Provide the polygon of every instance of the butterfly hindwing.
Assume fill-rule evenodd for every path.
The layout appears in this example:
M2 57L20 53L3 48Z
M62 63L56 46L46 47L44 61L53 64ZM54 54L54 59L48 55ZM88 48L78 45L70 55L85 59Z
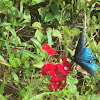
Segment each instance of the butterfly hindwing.
M93 69L88 66L89 65L83 62L79 62L81 63L77 63L85 70L92 76L95 78L96 78L94 73ZM92 67L92 64L91 65Z

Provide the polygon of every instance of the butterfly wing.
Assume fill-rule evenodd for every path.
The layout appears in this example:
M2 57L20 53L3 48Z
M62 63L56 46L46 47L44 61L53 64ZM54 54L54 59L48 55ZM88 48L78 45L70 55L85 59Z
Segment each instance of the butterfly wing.
M80 35L80 36L77 47L76 46L75 57L76 57L80 51L84 46L84 42L83 35L83 29Z
M76 63L78 64L91 75L94 77L95 77L94 72L95 70L96 72L97 68L99 68L95 63L96 59L92 52L89 48L85 47L82 49L81 50L77 56L76 59Z
M83 34L83 29L82 32L80 35L80 36L77 47L76 48L74 59L74 61L78 64L91 75L95 78L96 78L94 73L95 69L96 71L98 67L95 63L96 59L94 55L90 49L86 47L84 47L84 43Z
M90 61L96 60L96 59L93 53L89 48L85 47L83 48L82 48L77 56L78 57L81 59L82 57L83 60Z
M93 69L90 67L89 66L93 66L92 64L89 64L89 63L79 62L78 64L80 65L83 69L87 71L91 76L93 76L94 78L96 78ZM95 65L94 66L95 66Z

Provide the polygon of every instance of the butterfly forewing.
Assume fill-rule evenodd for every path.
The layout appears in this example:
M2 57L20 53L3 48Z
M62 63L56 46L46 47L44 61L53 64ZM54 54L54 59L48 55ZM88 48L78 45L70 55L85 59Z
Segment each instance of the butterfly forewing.
M81 35L80 33L80 38L77 45L75 53L75 56L77 56L80 51L84 46L84 42L83 35L83 29Z
M94 55L90 49L86 47L85 47L81 49L79 53L76 57L78 59L82 61L84 61L90 63L94 63L96 59Z

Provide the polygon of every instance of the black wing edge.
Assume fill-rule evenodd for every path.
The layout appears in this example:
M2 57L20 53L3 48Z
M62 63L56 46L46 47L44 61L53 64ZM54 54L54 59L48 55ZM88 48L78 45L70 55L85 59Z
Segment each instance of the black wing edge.
M96 77L93 70L83 63L77 63L85 70L92 76L96 79Z
M84 43L83 32L84 29L83 29L80 35L80 37L76 48L75 55L76 56L77 56L81 49L84 47Z

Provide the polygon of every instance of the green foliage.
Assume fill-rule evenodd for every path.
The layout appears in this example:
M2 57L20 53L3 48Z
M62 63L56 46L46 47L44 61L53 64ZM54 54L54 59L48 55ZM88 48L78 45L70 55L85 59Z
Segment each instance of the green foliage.
M39 3L46 1L44 0L32 0L30 4L31 5L35 5Z
M77 43L79 35L84 25L86 25L86 29L84 29L86 33L84 32L86 46L90 48L98 59L97 65L100 66L99 61L100 63L100 38L99 34L100 30L100 0L1 0L0 3L0 60L0 100L7 100L14 97L10 94L14 94L16 98L13 99L18 100L16 99L25 100L49 100L47 99L54 100L61 100L65 99L70 100L90 100L88 99L95 100L93 99L99 100L100 96L96 96L99 92L100 88L98 84L100 80L100 69L98 69L96 76L98 80L91 78L87 75L82 75L75 69L67 76L66 80L67 86L61 90L53 92L49 88L49 83L46 77L41 77L41 71L42 67L46 62L48 58L47 54L42 50L42 44L48 44L52 47L58 49L59 55L50 57L50 62L57 63L59 63L60 56L67 55L67 59L71 61L71 57L74 56L75 50ZM9 84L14 92L10 93L8 88L4 88L9 86ZM16 95L15 95L15 91L17 91ZM84 19L87 21L85 23ZM56 59L55 62L52 61ZM86 14L86 20L85 18ZM8 91L5 90L8 89Z
M5 75L4 75L2 83L0 87L0 94L3 94L4 93L5 81Z

